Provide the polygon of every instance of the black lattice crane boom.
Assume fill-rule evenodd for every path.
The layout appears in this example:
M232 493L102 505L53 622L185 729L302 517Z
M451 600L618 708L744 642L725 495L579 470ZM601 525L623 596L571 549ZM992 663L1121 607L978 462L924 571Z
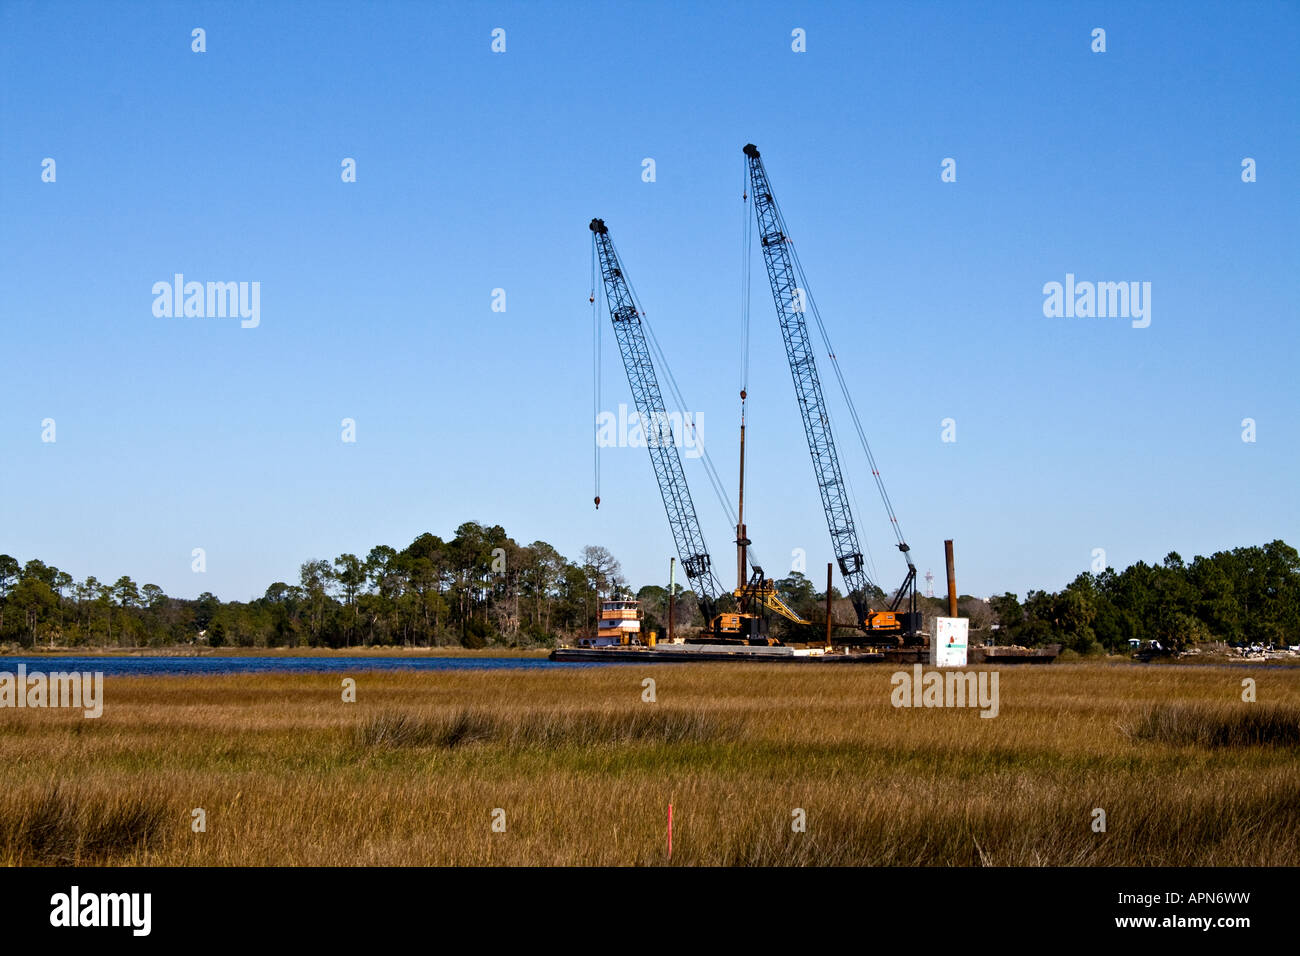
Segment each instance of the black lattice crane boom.
M765 263L835 557L861 627L867 630L899 631L903 624L894 613L916 576L887 496L883 496L900 546L911 569L889 612L872 611L867 600L874 588L864 569L864 561L832 432L830 419L805 318L811 299L798 280L801 271L757 147L751 144L745 146L750 188ZM914 627L917 619L913 614L905 624ZM885 490L873 465L882 496Z
M718 597L724 592L712 569L711 558L703 537L672 429L673 425L664 403L639 310L604 221L594 218L591 223L608 310L637 410L640 414L654 471L682 567L698 599L706 625L714 626L718 611Z

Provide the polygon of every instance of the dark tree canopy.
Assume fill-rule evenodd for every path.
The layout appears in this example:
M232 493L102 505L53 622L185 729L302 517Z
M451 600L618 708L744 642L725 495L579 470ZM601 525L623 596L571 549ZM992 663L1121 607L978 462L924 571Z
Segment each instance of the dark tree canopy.
M600 598L627 587L618 559L605 547L589 546L572 562L543 540L520 546L500 527L466 521L449 541L425 532L401 550L380 544L365 553L304 561L294 582L276 581L252 602L222 601L207 591L194 599L171 598L153 583L138 584L131 576L80 581L36 558L24 562L0 553L0 642L22 646L154 646L200 643L216 646L269 647L379 645L544 646L594 630ZM1157 641L1173 650L1209 640L1274 645L1300 642L1300 553L1281 541L1186 559L1173 551L1157 564L1139 562L1119 572L1082 573L1060 592L1028 591L1023 600L1010 593L986 600L961 595L958 609L976 632L996 633L996 642L1035 645L1057 641L1078 653L1125 650L1132 639ZM793 573L775 582L783 600L806 618L824 615L825 595L803 574ZM646 630L666 631L668 612L667 589L660 583L640 587ZM674 607L675 629L702 625L695 596L678 584ZM832 589L836 619L846 624L853 612L847 601ZM921 599L926 614L946 614L946 600ZM884 593L867 595L874 608L887 604Z

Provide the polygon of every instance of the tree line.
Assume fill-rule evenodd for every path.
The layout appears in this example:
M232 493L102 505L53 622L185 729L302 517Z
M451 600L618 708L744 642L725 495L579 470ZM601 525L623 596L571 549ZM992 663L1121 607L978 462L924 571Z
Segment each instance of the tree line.
M1133 641L1158 641L1163 648L1175 651L1210 641L1268 646L1293 645L1300 642L1300 553L1279 539L1263 546L1242 547L1187 561L1172 551L1157 566L1140 561L1119 573L1110 567L1098 573L1082 573L1060 592L1029 591L1023 603L1010 592L989 601L999 624L999 644L1012 642L1034 646L1056 641L1081 654L1123 650Z
M401 550L381 544L362 557L351 553L303 562L296 582L276 581L252 602L222 601L208 591L193 600L168 596L160 587L123 576L111 583L90 577L78 582L65 572L36 558L22 563L8 554L0 554L0 641L25 647L157 646L198 643L216 647L345 647L358 645L463 646L477 649L492 643L517 646L543 646L594 629L600 598L626 585L618 560L604 547L587 546L577 561L569 560L543 540L522 547L500 527L466 521L449 541L425 532ZM677 625L699 624L698 609L692 595L678 586Z
M425 532L401 550L379 544L362 557L351 553L303 562L296 582L274 581L261 597L247 602L222 601L207 591L194 600L167 596L161 587L122 576L111 584L91 576L82 581L36 558L24 562L0 553L0 643L28 647L138 647L196 643L216 647L482 646L547 646L594 632L601 598L628 587L617 558L603 546L586 546L577 560L568 560L544 540L521 546L500 527L466 521L449 541ZM1300 553L1279 540L1261 547L1237 548L1187 562L1172 552L1158 566L1139 562L1119 572L1082 573L1060 592L1029 591L1023 602L1011 592L985 601L963 594L958 605L977 636L1031 646L1057 642L1081 654L1126 650L1130 640L1156 640L1171 650L1211 640L1274 645L1300 641ZM795 572L775 582L785 602L809 620L823 619L825 598L803 574ZM667 587L647 584L638 590L645 631L665 632L669 605ZM702 624L695 596L678 583L673 626L687 630ZM851 604L832 588L836 620L852 621ZM947 612L943 599L920 599L926 617ZM884 606L886 596L877 589L867 598L872 607ZM777 620L773 633L796 638Z

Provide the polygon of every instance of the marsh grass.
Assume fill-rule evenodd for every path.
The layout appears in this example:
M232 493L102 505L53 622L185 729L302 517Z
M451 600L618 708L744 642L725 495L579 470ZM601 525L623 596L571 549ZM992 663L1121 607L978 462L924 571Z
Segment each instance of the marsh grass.
M1238 703L1242 667L1143 667L1090 662L1001 670L999 717L986 720L970 709L894 709L890 667L713 664L526 671L357 672L356 703L341 702L339 675L266 673L253 676L107 677L102 718L52 710L0 710L0 864L95 863L155 865L663 865L667 804L674 804L674 865L1300 865L1300 770L1292 721L1300 709L1300 671L1258 672L1271 705ZM656 678L659 703L641 702L642 678ZM206 808L207 832L191 831L191 811ZM506 812L507 832L490 829L495 808ZM807 832L791 830L794 809L806 812ZM1105 833L1091 828L1097 808L1106 813Z
M527 712L504 716L471 707L448 714L423 717L401 712L386 712L371 717L358 727L355 738L357 747L379 749L410 747L434 747L450 749L482 742L496 742L510 748L554 748L645 743L668 744L702 743L735 737L739 722L721 719L714 715L684 710L640 708L636 709Z
M1192 745L1210 748L1271 747L1300 747L1300 707L1280 705L1247 704L1163 703L1148 707L1128 731L1136 739L1178 746Z
M166 801L156 794L126 791L88 793L64 788L56 782L28 798L10 791L0 805L0 852L14 862L32 865L89 865L111 862L146 851L171 813Z

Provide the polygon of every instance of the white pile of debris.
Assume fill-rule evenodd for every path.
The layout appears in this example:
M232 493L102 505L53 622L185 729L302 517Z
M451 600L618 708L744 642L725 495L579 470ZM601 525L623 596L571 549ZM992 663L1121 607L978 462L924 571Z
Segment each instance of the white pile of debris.
M1275 648L1257 643L1239 646L1232 649L1239 658L1251 660L1273 660L1300 657L1300 645Z

